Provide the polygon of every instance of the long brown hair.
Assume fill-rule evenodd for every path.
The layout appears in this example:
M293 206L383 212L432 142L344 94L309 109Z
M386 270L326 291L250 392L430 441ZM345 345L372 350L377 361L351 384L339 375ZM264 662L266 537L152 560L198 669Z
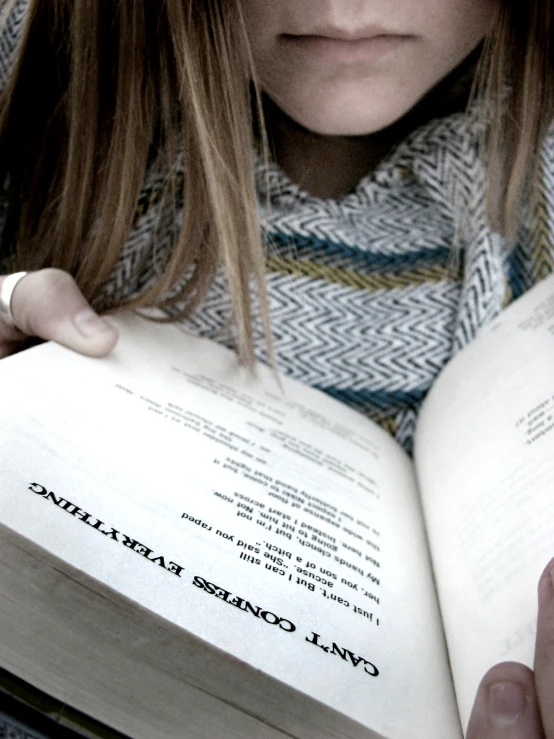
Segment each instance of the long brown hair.
M266 333L270 337L264 286L264 264L253 183L251 82L254 73L239 0L185 0L100 2L93 0L30 0L29 16L18 62L0 99L0 182L8 188L9 206L3 243L17 246L11 255L13 269L37 269L50 265L72 272L87 298L94 302L117 261L133 223L146 172L154 165L166 176L161 196L166 208L182 214L182 223L175 235L175 245L155 280L129 307L184 301L187 311L196 306L218 266L225 267L242 359L252 361L252 276ZM515 231L520 200L536 176L539 148L554 114L551 40L553 0L503 0L493 29L485 45L477 86L478 94L489 101L484 109L493 110L487 145L490 155L489 208L492 224L508 235ZM177 192L175 168L179 153L184 159L184 181ZM166 294L186 273L190 278L170 300ZM123 302L116 297L102 308L116 308Z
M554 117L554 59L552 42L554 5L552 0L501 0L494 26L486 41L475 85L476 95L483 100L486 137L486 151L489 171L487 201L489 218L493 227L513 241L516 235L522 199L527 198L533 207L536 203L537 188L541 164L541 146Z
M52 266L72 272L88 300L93 301L113 269L131 228L147 169L152 162L166 177L161 199L175 215L182 209L182 223L173 248L155 283L127 306L131 307L184 301L190 311L206 289L217 267L223 265L230 287L239 347L244 361L252 361L251 334L252 293L248 282L252 276L265 317L264 269L252 169L252 113L250 83L254 75L239 0L167 0L163 2L76 0L30 0L29 15L18 63L0 99L0 183L8 182L9 207L7 229L11 242L18 245L12 257L13 269L35 269ZM184 157L185 181L177 192L175 169L178 156ZM187 273L190 277L171 301L163 296Z

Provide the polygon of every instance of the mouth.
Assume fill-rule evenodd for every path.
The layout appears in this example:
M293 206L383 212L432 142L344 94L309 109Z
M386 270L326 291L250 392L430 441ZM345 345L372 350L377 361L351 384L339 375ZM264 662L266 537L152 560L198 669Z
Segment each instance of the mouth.
M402 47L408 42L413 40L414 36L391 33L378 29L369 29L356 33L349 33L335 29L330 29L312 34L281 34L280 39L291 51L325 62L342 63L371 62L377 61Z
M387 36L395 36L404 35L381 26L375 25L368 25L353 30L330 25L322 25L316 26L309 31L305 31L298 29L297 33L291 33L290 36L304 36L349 41L365 40L377 37ZM290 34L284 34L285 36Z

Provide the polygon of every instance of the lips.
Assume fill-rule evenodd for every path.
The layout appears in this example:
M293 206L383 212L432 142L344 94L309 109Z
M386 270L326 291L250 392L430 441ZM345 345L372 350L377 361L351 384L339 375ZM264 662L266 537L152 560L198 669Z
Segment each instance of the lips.
M290 36L297 36L320 37L339 40L350 41L365 40L382 36L395 36L404 35L377 25L370 25L352 30L331 26L319 26L309 31L300 31L297 33L291 33ZM283 34L286 36L290 34Z
M376 61L399 49L412 39L412 36L390 33L373 27L356 33L349 33L335 29L324 29L320 32L312 34L282 34L279 39L293 52L325 62L345 63L368 62Z

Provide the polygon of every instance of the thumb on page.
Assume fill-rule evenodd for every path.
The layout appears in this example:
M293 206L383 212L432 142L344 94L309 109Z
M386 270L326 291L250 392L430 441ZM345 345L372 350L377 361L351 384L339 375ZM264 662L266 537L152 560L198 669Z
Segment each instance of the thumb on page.
M51 340L82 354L90 356L102 356L110 352L117 342L117 331L93 311L85 299L73 278L68 273L55 269L45 269L27 274L17 285L12 295L11 310L17 329L9 326L4 321L0 327L0 356L5 356L20 348L28 337L36 337L46 340Z
M544 739L541 718L532 671L523 665L515 662L507 662L496 665L488 671L480 683L467 730L466 739Z

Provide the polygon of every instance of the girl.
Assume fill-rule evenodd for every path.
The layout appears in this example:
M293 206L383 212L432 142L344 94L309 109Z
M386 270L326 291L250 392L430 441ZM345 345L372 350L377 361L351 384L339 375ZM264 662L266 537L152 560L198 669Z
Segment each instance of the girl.
M86 354L105 354L117 338L96 312L158 304L194 331L236 346L245 362L273 360L280 370L327 392L381 422L409 451L418 407L441 367L510 301L552 270L554 249L550 233L553 172L547 167L554 143L546 134L554 113L550 42L551 2L543 0L234 0L95 3L76 0L7 0L2 9L4 27L0 58L0 180L3 184L1 272L29 272L1 283L0 351L5 355L23 346L27 335L53 339Z
M537 160L553 108L548 52L549 5L502 3L498 0L377 0L362 2L299 0L186 3L175 0L154 11L147 3L88 4L82 2L13 0L6 40L0 150L1 181L6 184L2 254L6 272L58 267L74 276L86 299L100 310L160 303L176 317L188 312L189 329L238 346L244 361L274 359L281 370L359 408L386 427L409 450L419 404L445 362L510 301L552 269L553 250L548 231L552 173ZM24 279L17 291L35 296L43 289L53 298L59 288L42 282L62 277L48 272ZM464 113L478 60L483 61L476 83L480 98ZM15 322L24 333L48 334L19 314ZM53 338L73 345L68 324ZM86 331L95 325L87 312L77 320ZM256 195L266 249L260 246ZM59 297L43 316L62 310ZM18 65L10 65L20 35ZM266 141L276 163L266 164Z

